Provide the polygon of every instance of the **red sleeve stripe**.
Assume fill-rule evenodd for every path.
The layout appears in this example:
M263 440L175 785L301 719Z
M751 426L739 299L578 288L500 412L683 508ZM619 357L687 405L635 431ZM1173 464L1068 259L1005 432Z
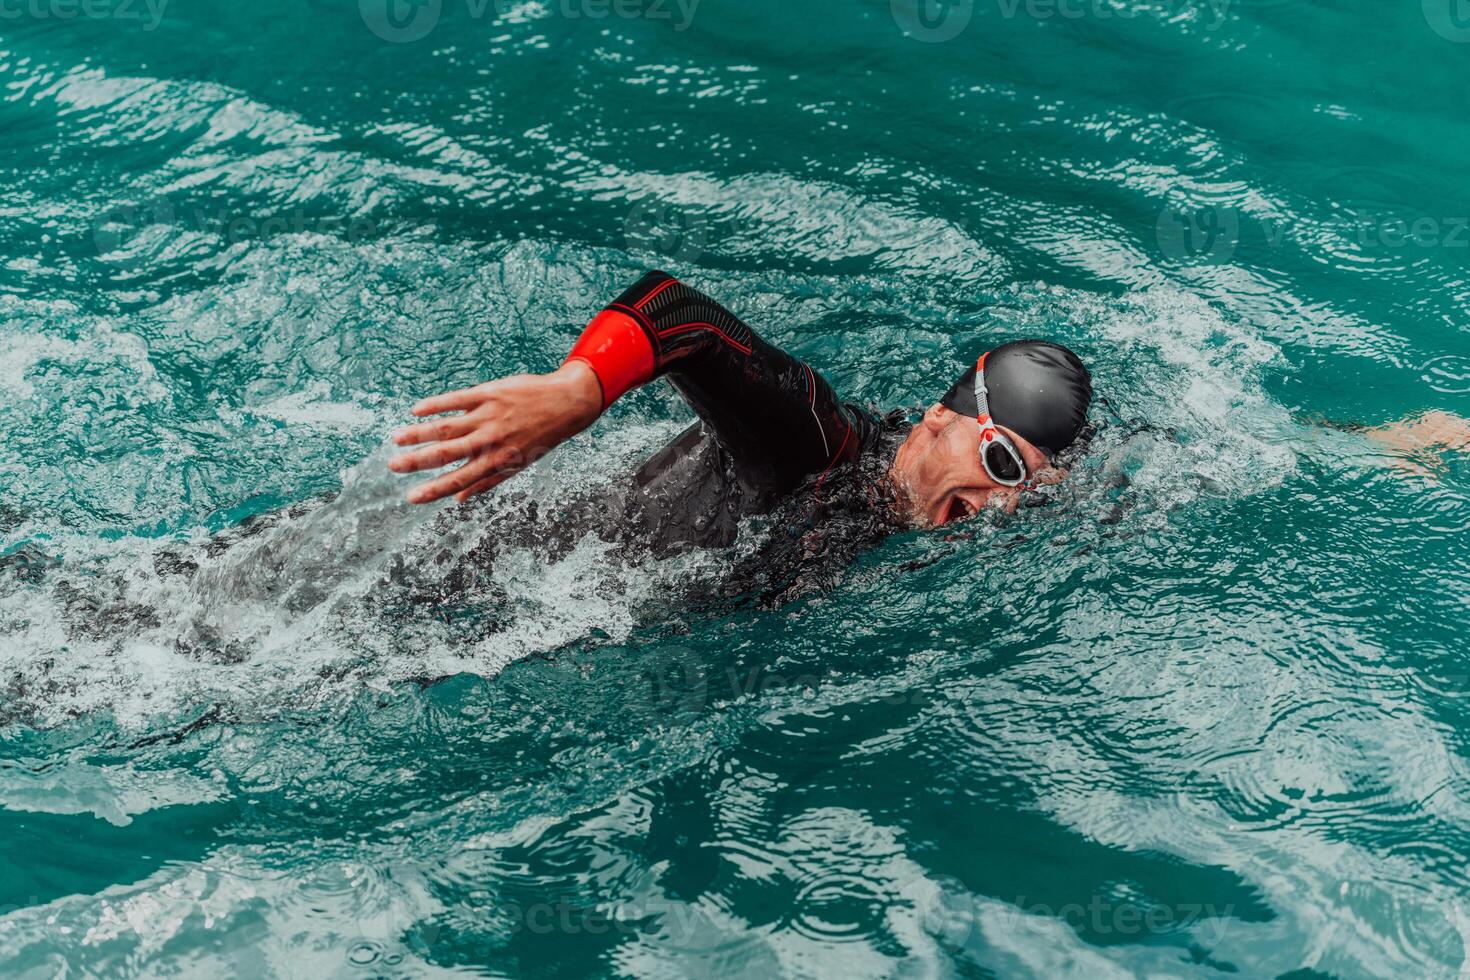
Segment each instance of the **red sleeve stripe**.
M677 283L677 279L670 278L652 291L640 301L636 305L638 310L643 310L657 296Z
M819 478L814 489L814 493L819 500L822 485L830 471L842 456L853 433L853 427L849 424L843 440L837 452L831 459Z
M630 390L649 381L653 376L655 363L653 345L643 327L626 313L609 309L598 314L584 331L568 356L566 361L579 360L587 364L597 377L602 389L604 409Z

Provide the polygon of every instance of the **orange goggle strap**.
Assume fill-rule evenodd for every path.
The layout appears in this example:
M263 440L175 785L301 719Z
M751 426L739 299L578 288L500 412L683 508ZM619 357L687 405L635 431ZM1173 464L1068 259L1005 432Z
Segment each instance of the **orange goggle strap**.
M988 399L983 381L984 365L989 352L980 356L975 366L967 370L945 395L940 403L958 414L977 419L988 414Z

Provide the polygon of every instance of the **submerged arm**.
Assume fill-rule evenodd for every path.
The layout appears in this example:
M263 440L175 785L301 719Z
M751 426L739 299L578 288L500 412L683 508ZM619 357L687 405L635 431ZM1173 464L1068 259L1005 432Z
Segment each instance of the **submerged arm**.
M1440 410L1431 410L1421 415L1361 430L1364 435L1391 450L1396 458L1389 463L1394 470L1410 475L1433 478L1433 470L1443 466L1443 453L1447 451L1470 452L1470 421L1451 413Z

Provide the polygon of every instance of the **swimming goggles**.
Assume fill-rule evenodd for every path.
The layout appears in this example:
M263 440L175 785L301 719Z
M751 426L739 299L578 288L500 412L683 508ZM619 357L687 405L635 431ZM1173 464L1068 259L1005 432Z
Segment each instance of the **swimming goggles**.
M976 365L974 391L978 423L980 427L980 460L987 475L998 484L1008 487L1018 486L1026 480L1026 466L1020 450L1008 436L998 428L989 413L988 399L984 379L984 356Z

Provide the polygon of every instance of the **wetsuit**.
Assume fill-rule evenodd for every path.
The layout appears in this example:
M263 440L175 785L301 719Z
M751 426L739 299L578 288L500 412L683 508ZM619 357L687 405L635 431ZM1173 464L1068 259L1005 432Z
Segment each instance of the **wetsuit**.
M878 452L893 425L854 405L841 402L827 381L812 367L768 343L719 303L661 271L650 272L605 308L589 325L567 358L588 363L602 386L604 408L634 387L665 376L701 419L638 469L625 515L636 535L667 545L725 546L734 541L741 517L767 512L795 492L808 494L813 504L821 503L838 471Z

